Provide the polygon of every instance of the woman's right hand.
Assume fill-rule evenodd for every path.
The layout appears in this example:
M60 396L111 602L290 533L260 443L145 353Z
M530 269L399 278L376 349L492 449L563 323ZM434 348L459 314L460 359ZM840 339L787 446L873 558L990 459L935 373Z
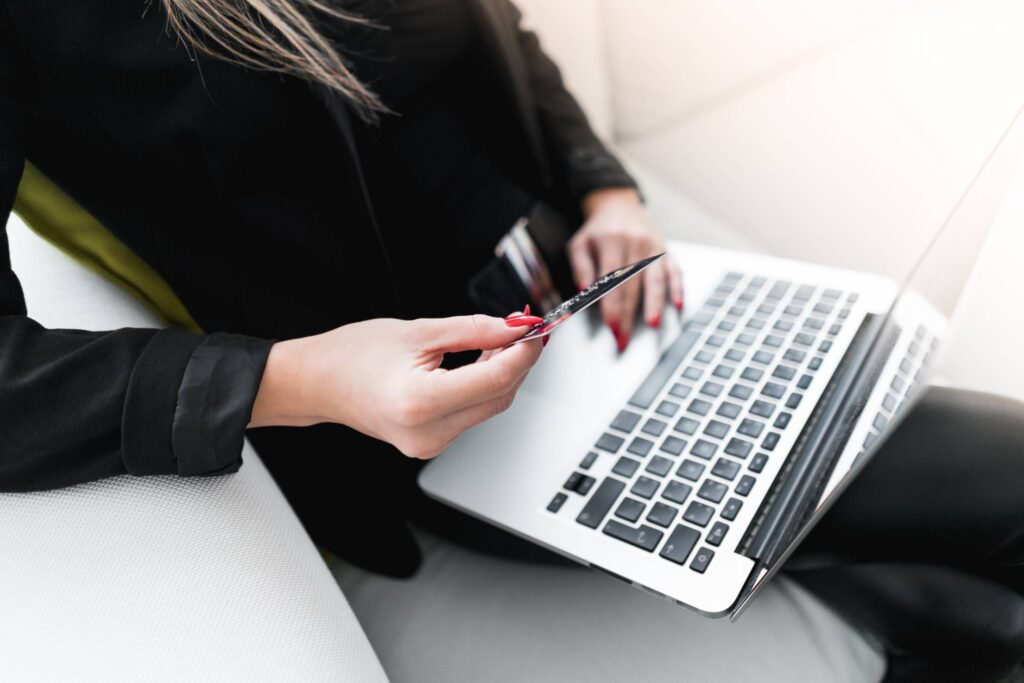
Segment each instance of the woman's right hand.
M527 373L541 355L541 341L532 341L502 349L525 333L534 318L509 321L481 314L451 318L414 320L378 319L346 325L324 334L276 343L272 348L254 405L250 426L304 426L325 422L341 423L392 444L409 457L431 458L437 455L463 431L508 409ZM440 368L444 353L477 349L486 351L476 363L451 370Z

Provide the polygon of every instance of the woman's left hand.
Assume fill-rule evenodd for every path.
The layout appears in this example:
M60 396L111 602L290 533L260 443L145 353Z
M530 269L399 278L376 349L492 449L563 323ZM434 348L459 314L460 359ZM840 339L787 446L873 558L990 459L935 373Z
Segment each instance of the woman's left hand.
M665 251L665 243L650 221L636 190L629 188L609 188L592 192L583 199L584 224L566 246L574 277L580 290L590 285L597 277L628 264ZM602 317L614 335L620 352L626 348L632 332L638 308L641 304L645 321L652 327L658 327L666 300L670 300L679 312L683 307L682 279L678 267L670 257L665 257L649 267L638 277L625 283L601 301Z

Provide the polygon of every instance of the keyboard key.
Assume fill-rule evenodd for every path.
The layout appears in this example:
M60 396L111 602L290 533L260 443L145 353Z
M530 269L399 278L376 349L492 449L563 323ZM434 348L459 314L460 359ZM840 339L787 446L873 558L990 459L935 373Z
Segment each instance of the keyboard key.
M677 383L670 389L669 394L674 397L680 399L685 399L689 394L691 390L691 386Z
M883 413L878 413L875 417L873 421L873 428L879 432L882 432L885 428L888 422L888 420Z
M790 331L793 327L793 323L785 320L780 319L773 324L773 329L782 332L786 332Z
M691 448L691 453L696 456L706 460L711 458L717 450L718 446L715 444L702 439L698 439Z
M832 343L830 340L822 341L819 347L819 351L823 353L827 353L831 349Z
M695 361L705 364L709 363L710 361L714 359L714 355L712 352L705 350L700 350L695 356Z
M639 414L625 410L621 410L611 424L611 427L620 431L627 432L631 432L636 426L641 418Z
M712 470L712 474L730 481L734 479L740 469L740 465L734 461L723 458L720 458L715 464Z
M803 324L803 328L816 331L821 329L824 325L824 321L819 318L810 317L805 320Z
M746 418L740 422L740 424L737 430L739 434L751 437L756 438L760 435L764 427L764 424L758 421Z
M659 485L658 481L642 476L640 476L631 488L631 492L636 495L649 500L656 492Z
M642 437L635 437L628 447L627 452L641 457L645 457L653 447L654 443L651 441Z
M793 295L793 299L796 301L808 301L813 295L816 289L813 285L801 285Z
M700 497L715 503L720 502L728 490L727 486L714 480L706 479L698 490L697 495Z
M673 417L680 407L678 403L666 400L662 400L656 409L656 412L667 417Z
M808 366L810 370L815 371L819 369L823 361L823 358L819 356L812 359Z
M662 443L660 449L664 452L674 455L680 455L687 445L687 441L674 436L668 436Z
M754 445L744 440L734 437L729 442L725 448L725 453L744 459L748 456Z
M729 432L730 426L717 420L711 419L704 429L704 433L715 438L723 438Z
M580 480L576 487L576 492L582 495L587 495L596 481L593 477L587 476L583 476Z
M606 433L604 433L598 440L596 443L596 448L612 453L616 453L621 447L624 442L623 438Z
M769 397L778 399L784 395L786 390L783 385L773 382L767 382L760 393Z
M736 338L737 343L747 346L753 344L756 339L756 336L746 333L741 333Z
M709 381L704 383L699 393L712 397L718 397L724 389L723 385L716 382Z
M749 475L744 475L737 484L734 490L736 494L744 497L748 495L752 489L755 483L755 478Z
M593 465L597 458L597 453L592 451L587 453L584 457L580 464L580 468L587 470Z
M703 547L698 550L690 564L690 569L694 570L695 572L703 574L706 570L714 556L714 551L705 547Z
M642 432L656 437L661 435L667 426L668 426L666 422L653 418L649 418L641 429Z
M704 416L710 411L711 403L702 399L694 399L689 405L687 410L698 415Z
M851 304L856 302L859 298L859 294L855 293L851 293L847 298L847 302Z
M768 298L781 299L785 294L791 285L791 283L787 281L779 281L775 282L767 295Z
M659 556L681 565L685 563L700 537L700 533L690 527L679 524L672 532L661 551Z
M841 325L837 323L831 326L827 332L829 336L834 336L838 335L841 330Z
M791 304L786 306L783 312L787 315L795 317L800 315L803 311L803 306L795 304Z
M632 498L626 497L620 503L613 515L631 522L638 520L646 507L644 503Z
M735 362L741 362L745 354L741 351L737 349L730 349L725 355L725 359Z
M775 405L761 400L756 400L751 406L750 411L752 414L767 418L771 416L775 409Z
M628 403L642 409L648 408L681 362L700 337L700 332L688 330L681 333L672 344L662 355L654 368L630 399Z
M772 432L767 435L762 443L761 447L765 450L770 451L774 450L777 445L781 435L775 432Z
M764 345L769 347L776 348L780 347L784 341L782 337L775 335L767 335L763 342Z
M741 374L742 379L752 382L757 382L761 379L763 375L763 371L752 367L747 367L749 368L745 368Z
M577 522L593 529L597 528L625 488L625 483L611 477L608 477L602 481L595 492L590 498L576 519Z
M764 350L758 350L752 357L752 361L766 365L772 362L774 358L774 354ZM760 376L750 381L756 381L761 377Z
M845 320L849 315L852 309L843 307L837 315L840 320Z
M735 317L742 317L746 311L746 306L735 305L728 310L728 315Z
M693 435L699 426L699 422L691 418L685 417L681 417L674 426L674 430L687 435Z
M740 405L726 401L721 404L720 405L716 412L720 416L730 419L732 419L738 416L743 409Z
M728 380L732 377L735 371L735 367L719 364L714 370L712 374L719 378Z
M676 472L677 476L693 481L697 481L702 474L705 468L703 465L691 460L684 460L680 465Z
M735 329L735 322L728 320L721 320L717 326L717 329L724 332L729 332Z
M557 513L567 499L566 493L558 492L549 503L547 507L547 510L554 513Z
M766 315L770 315L776 308L770 303L765 302L758 306L757 312Z
M745 325L746 328L754 330L760 330L764 328L765 324L765 319L755 317L748 320Z
M661 456L654 456L644 470L661 477L665 476L672 468L673 462L670 460Z
M790 366L779 364L772 373L773 377L788 381L794 377L796 373L796 369Z
M672 523L679 509L672 506L658 502L656 501L647 515L646 519L653 523L666 528Z
M838 299L842 294L841 290L833 289L826 289L822 296L826 299Z
M666 486L662 493L662 497L677 504L684 502L692 491L692 487L681 482L675 481L670 481Z
M711 308L720 308L725 303L725 299L718 297L708 298L705 305ZM731 291L730 289L726 291Z
M799 333L794 336L794 343L804 346L809 346L813 344L815 339L814 335L809 334L805 333Z
M793 392L788 398L785 404L786 408L794 410L799 407L802 399L802 394L797 393Z
M716 522L709 531L706 537L706 541L707 543L716 547L720 545L729 529L729 526L722 522Z
M806 356L806 352L795 349L789 349L784 354L783 358L788 361L799 364L803 362Z
M882 405L884 409L890 413L893 413L897 405L897 398L893 393L888 393L883 399Z
M714 513L714 508L693 500L688 506L683 516L684 520L702 527L706 526L711 519Z
M894 392L898 394L902 392L905 386L905 381L898 376L894 376L891 383L891 388Z
M622 456L618 460L613 468L612 472L626 478L630 478L637 470L640 464L638 461Z
M737 498L730 498L723 507L721 514L722 518L730 521L735 519L739 512L742 506L742 501Z
M705 345L712 348L719 348L724 344L725 340L724 336L716 335L712 335L705 341Z
M760 473L768 462L768 455L763 453L759 453L752 459L748 467L749 470L755 473Z
M653 552L663 536L662 532L643 524L638 528L634 528L611 519L604 527L604 533L612 537L649 552Z
M575 492L577 487L583 476L580 472L572 472L569 476L563 485L563 488L569 491Z
M682 376L683 377L690 380L694 380L699 379L702 374L702 369L692 366L687 368L683 371Z
M751 388L745 385L737 384L730 389L728 396L741 400L745 400L751 396L753 392Z
M788 425L791 419L792 415L786 412L781 412L777 417L773 425L777 429L785 429Z
M809 387L813 380L813 376L809 374L803 374L797 383L797 387L802 390L806 390Z

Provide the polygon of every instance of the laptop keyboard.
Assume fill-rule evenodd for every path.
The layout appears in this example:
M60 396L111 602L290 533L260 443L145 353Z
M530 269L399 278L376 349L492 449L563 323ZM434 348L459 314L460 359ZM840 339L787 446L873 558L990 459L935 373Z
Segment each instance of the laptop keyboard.
M572 495L586 498L576 523L609 536L702 574L707 569L764 468L785 431L797 427L791 420L849 315L857 294L733 272L727 275L659 361L548 504L547 509L556 514ZM600 481L586 473L599 458L611 458L611 474Z

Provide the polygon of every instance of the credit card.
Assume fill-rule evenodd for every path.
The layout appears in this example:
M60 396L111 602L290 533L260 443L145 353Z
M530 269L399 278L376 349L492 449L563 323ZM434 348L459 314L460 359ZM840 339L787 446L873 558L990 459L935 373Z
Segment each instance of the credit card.
M601 277L588 287L545 315L543 321L533 326L524 336L512 343L515 344L546 336L574 315L587 308L664 256L664 252L615 270Z

